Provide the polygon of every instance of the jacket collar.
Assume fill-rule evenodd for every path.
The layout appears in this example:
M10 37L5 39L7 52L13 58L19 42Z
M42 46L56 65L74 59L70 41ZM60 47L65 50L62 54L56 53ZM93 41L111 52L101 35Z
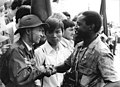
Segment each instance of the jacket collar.
M26 46L28 50L29 51L33 49L33 48L28 45L24 40L22 40L23 42Z

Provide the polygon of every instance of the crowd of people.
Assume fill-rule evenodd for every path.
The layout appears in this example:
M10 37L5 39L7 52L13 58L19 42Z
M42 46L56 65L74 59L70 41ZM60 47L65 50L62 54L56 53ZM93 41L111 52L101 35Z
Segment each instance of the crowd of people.
M36 15L31 13L31 0L14 0L12 1L6 1L0 8L0 47L0 87L120 87L120 77L114 66L114 62L115 48L116 42L109 37L106 39L100 32L102 24L102 19L99 13L92 11L87 11L81 12L72 20L70 14L66 11L62 13L54 13L50 16L44 22Z

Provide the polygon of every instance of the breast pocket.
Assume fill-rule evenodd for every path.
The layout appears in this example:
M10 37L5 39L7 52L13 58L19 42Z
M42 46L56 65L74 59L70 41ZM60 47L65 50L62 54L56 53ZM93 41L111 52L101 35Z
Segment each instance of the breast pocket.
M83 58L81 58L81 60L79 62L78 66L79 72L80 72L86 75L90 75L97 72L97 64L98 56L99 58L98 52L94 51L93 52L89 51L91 52L87 52Z

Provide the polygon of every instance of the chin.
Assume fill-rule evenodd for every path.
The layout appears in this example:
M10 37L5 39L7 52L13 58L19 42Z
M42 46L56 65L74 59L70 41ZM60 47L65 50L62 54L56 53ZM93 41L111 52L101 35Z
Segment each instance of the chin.
M36 40L35 43L39 43L40 40Z

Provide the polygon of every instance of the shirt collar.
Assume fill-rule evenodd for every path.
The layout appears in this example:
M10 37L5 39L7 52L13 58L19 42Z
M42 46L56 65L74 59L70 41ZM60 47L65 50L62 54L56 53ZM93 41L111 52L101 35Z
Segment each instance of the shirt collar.
M26 46L28 50L28 51L32 50L32 46L31 48L23 39L23 41Z
M66 46L67 45L72 46L70 47L74 47L74 41L73 40L69 40L63 37L61 41L62 44Z
M47 40L44 45L45 49L48 49L46 50L47 54L49 54L54 51L57 51L55 50L54 50L48 42ZM57 50L59 50L60 46L61 45L57 45L59 46Z
M95 47L98 43L100 40L100 36L99 36L87 47L91 48Z

